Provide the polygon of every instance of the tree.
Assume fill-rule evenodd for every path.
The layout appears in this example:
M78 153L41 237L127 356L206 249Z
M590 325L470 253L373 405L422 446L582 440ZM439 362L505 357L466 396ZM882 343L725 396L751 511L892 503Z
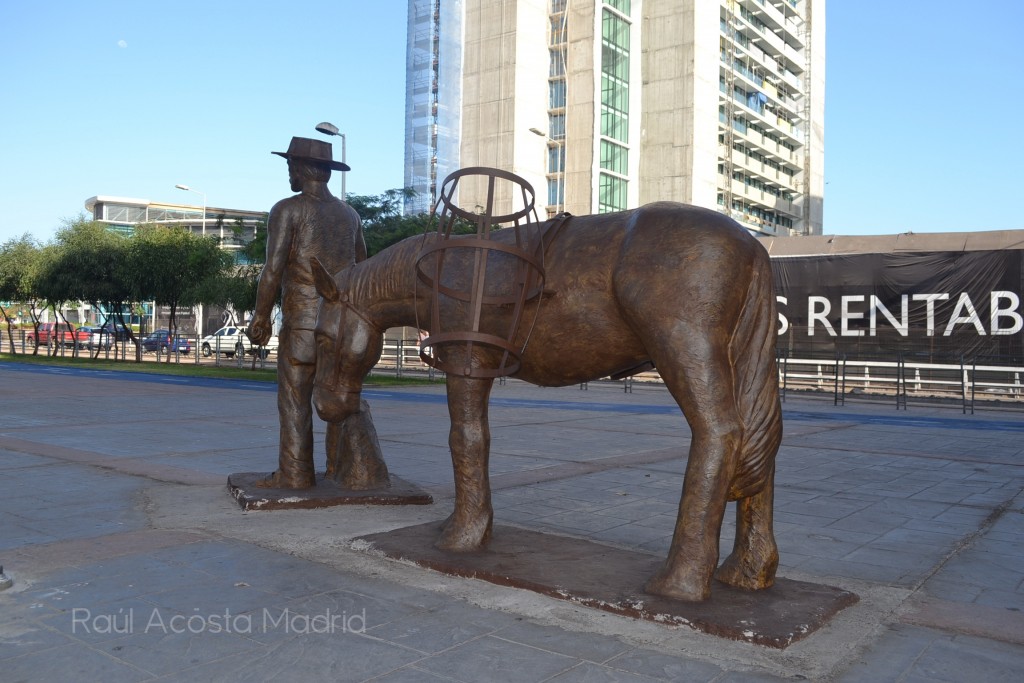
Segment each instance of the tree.
M253 239L245 244L238 252L240 264L235 266L220 279L217 284L218 298L210 302L229 306L235 312L242 315L255 309L258 280L266 259L267 223L265 218L256 222ZM245 230L240 219L232 229L237 236Z
M134 337L123 316L123 312L130 304L132 291L124 265L127 259L128 239L107 229L102 223L80 217L67 223L56 235L56 242L60 247L58 266L62 271L69 300L78 300L88 302L94 310L107 310L102 324L106 324L112 315L116 315L121 327L128 331L130 341L134 343ZM100 350L97 345L96 355Z
M27 232L22 237L9 240L0 247L0 301L5 301L13 305L27 305L31 312L35 308L35 296L33 282L35 272L39 258L39 246ZM14 350L13 322L8 308L0 305L0 312L6 324L11 349Z
M351 196L346 200L357 212L361 218L368 255L374 255L385 248L406 238L436 229L432 216L427 213L409 216L401 215L402 201L406 198L415 196L415 191L410 188L389 190L379 195L359 195ZM459 221L452 232L463 234L475 232L475 227L464 221Z
M151 300L158 304L170 307L170 326L172 336L177 334L176 312L179 306L191 307L204 302L213 289L211 282L222 275L231 264L231 255L219 248L217 238L196 236L185 228L157 225L138 225L129 243L125 266L133 297L137 300Z
M261 265L265 262L268 236L267 223L267 215L262 218L257 220L254 227L254 236L252 240L245 244L241 250L242 257L246 263ZM232 229L239 235L244 231L244 226L239 218L236 227Z
M48 307L53 311L55 322L61 321L70 334L72 330L72 326L63 313L64 304L81 299L78 295L81 289L80 275L76 269L74 249L59 239L44 246L41 251L36 274L34 288L39 297L44 303L44 308ZM56 355L61 345L61 335L56 328L55 333L51 336L52 348L52 355ZM78 345L72 343L72 356L77 355ZM38 321L34 319L34 325L38 342Z

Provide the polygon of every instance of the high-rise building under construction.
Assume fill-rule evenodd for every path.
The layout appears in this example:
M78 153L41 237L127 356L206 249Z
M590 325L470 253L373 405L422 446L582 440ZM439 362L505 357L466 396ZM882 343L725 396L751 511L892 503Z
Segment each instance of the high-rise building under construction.
M625 209L663 199L719 209L753 230L773 235L822 233L825 0L410 0L408 13L406 184L419 194L406 205L407 212L429 211L447 174L462 167L491 166L518 174L535 186L541 214L564 210L580 215ZM484 204L460 188L459 205Z

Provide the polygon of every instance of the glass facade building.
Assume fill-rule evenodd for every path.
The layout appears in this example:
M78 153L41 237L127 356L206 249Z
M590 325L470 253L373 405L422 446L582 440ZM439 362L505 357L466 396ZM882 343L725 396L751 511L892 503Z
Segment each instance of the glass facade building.
M108 196L96 196L86 200L85 207L92 219L105 224L109 230L130 236L138 224L163 224L184 227L197 234L218 237L222 248L232 253L240 264L244 258L240 248L254 239L256 230L265 227L268 213L255 211L151 202L147 200Z

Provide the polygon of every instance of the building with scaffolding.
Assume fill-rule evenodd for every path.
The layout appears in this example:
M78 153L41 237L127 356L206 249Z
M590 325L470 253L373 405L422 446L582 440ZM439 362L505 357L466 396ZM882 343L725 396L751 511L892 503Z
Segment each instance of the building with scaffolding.
M536 188L549 216L563 210L579 215L620 210L662 199L719 209L759 235L821 234L823 204L824 0L475 0L410 0L407 87L406 180L420 195L406 212L429 210L446 174L459 167L491 166L521 175ZM485 203L466 186L458 202L466 208Z
M408 5L407 75L406 80L405 187L414 189L417 195L406 200L405 213L412 214L430 212L439 195L439 183L460 166L459 150L462 101L462 48L463 0L410 0Z

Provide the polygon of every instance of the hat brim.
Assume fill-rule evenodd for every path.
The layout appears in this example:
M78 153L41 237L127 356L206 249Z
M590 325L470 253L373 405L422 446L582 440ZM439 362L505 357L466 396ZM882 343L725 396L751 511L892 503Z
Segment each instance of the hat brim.
M347 164L337 161L332 161L291 154L284 152L273 152L271 153L289 159L293 159L327 167L333 170L342 171L350 171L351 169Z

